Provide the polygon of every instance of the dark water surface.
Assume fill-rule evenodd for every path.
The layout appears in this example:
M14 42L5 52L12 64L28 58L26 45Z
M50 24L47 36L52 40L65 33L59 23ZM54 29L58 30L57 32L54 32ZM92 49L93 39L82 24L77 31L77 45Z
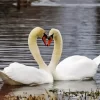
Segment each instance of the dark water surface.
M9 2L7 0L6 4L3 0L1 0L0 5L0 68L2 68L6 67L12 62L17 62L32 66L37 66L37 65L28 48L27 40L29 32L35 27L38 26L43 27L47 32L48 33L51 28L56 28L60 30L63 37L64 46L63 47L63 52L61 60L69 56L76 55L74 54L82 55L86 56L92 59L99 55L100 53L100 3L95 0L62 0L56 1L58 0L52 0L50 1L44 0L40 2L33 2L31 7L26 8L22 8L20 9L22 10L18 11L15 6L12 5L13 1ZM67 82L69 81L59 82L54 82L54 84L51 84L44 88L56 88L68 90L68 88L72 89L73 90L88 90L99 88L100 82L100 69L99 67L97 73L94 77L95 81L83 81L85 82L79 81L75 81ZM42 41L39 38L38 42L40 49L43 58L47 64L50 62L51 55L53 50L53 44L49 47L45 47ZM4 88L5 90L5 86L4 85L1 89L1 95ZM24 87L25 88L24 90L30 90L30 88ZM21 88L18 88L18 91L22 89L23 87L19 87ZM12 88L11 87L9 90L8 88L8 94L10 89L12 92ZM38 87L32 87L35 89L36 88L38 91Z

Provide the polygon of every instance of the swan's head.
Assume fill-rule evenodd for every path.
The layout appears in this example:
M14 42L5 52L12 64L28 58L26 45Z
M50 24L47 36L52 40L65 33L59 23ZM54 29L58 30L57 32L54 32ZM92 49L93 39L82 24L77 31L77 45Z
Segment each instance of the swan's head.
M31 38L35 38L33 37L38 38L42 38L43 41L46 46L46 43L47 35L45 34L45 30L44 29L40 27L37 27L35 28L30 32L29 37Z
M60 32L58 29L52 28L49 33L47 46L51 46L50 45L52 41L52 40L56 39L57 35L61 33Z

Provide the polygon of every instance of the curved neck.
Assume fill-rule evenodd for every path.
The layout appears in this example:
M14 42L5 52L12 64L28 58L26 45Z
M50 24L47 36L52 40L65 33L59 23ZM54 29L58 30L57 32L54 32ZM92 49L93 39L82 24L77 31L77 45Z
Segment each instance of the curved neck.
M55 37L54 38L54 50L53 51L51 60L49 66L50 70L54 70L59 62L59 61L61 57L63 45L62 37L60 33L58 35L57 33Z
M47 66L43 60L40 54L39 47L38 49L37 42L37 37L39 36L35 35L35 32L34 34L32 30L30 34L29 33L28 42L29 48L32 55L38 64L40 69L47 69Z

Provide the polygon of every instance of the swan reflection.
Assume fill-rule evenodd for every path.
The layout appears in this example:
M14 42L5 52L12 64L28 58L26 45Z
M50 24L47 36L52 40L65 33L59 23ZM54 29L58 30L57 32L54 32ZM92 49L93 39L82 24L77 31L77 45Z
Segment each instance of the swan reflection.
M0 95L3 91L3 95L8 95L6 94L13 93L15 95L22 95L22 96L26 94L24 93L31 94L42 94L46 92L45 90L56 89L64 90L65 91L69 91L70 88L70 91L91 91L91 89L95 91L97 88L95 81L55 81L54 83L50 84L46 84L35 86L29 87L31 86L9 86L9 90L8 88L6 92L5 90L5 86L7 89L7 86L5 85L2 86L0 91Z
M72 91L91 91L91 89L94 90L98 89L97 88L95 81L56 81L55 80L54 85L53 87L58 89L62 89L66 91L69 91L69 89Z

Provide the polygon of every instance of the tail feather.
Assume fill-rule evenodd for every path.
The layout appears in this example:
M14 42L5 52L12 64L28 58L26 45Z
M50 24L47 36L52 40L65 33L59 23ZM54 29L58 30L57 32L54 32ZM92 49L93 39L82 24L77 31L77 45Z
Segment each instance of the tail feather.
M98 56L97 57L92 60L98 65L100 64L100 63L100 55Z
M8 77L4 72L0 70L0 78L3 80L5 84L14 85L22 85L22 83L15 81Z

